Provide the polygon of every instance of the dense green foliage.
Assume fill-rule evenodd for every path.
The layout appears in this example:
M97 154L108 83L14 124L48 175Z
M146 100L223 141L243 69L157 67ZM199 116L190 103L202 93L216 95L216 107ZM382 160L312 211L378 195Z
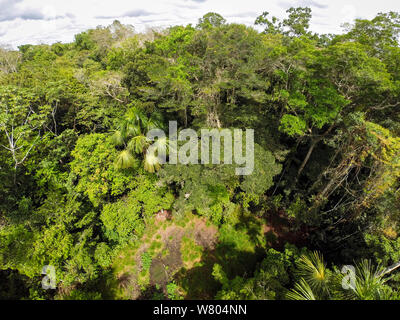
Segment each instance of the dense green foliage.
M178 26L142 34L116 21L109 27L100 27L78 34L73 43L46 45L22 45L18 51L0 48L0 299L82 299L135 298L172 299L194 298L243 299L398 299L400 277L396 272L400 258L400 49L399 45L400 15L394 12L378 14L373 20L357 20L340 35L316 35L308 29L312 14L310 8L290 8L282 21L264 12L254 23L264 31L237 24L228 24L220 14L208 13L196 25ZM151 128L166 128L171 120L178 122L178 129L255 129L255 161L253 175L237 176L234 165L160 165L149 150L151 142L145 135ZM42 290L42 268L47 264L56 267L57 289ZM341 266L355 265L355 288L343 289ZM169 139L158 139L158 146L170 147Z

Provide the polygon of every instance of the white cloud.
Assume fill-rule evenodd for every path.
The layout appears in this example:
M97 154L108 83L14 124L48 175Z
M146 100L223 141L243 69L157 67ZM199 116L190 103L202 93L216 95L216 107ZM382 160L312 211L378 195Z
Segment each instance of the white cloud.
M31 8L25 5L22 0L0 0L0 22L12 21L19 18L26 20L38 20L45 19L44 15L41 11L36 8Z
M99 25L108 25L115 19L134 25L137 31L143 31L147 27L164 27L177 24L184 25L189 23L196 24L198 19L210 11L220 13L230 22L244 23L252 26L256 17L264 11L268 11L272 14L282 19L286 15L285 10L292 6L310 6L313 10L312 31L320 33L341 32L341 25L358 17L371 18L380 12L400 11L400 2L396 0L382 0L378 2L349 0L272 0L268 1L250 0L155 0L148 1L136 0L46 0L0 0L0 43L8 43L15 47L27 43L50 43L58 41L67 42L73 40L74 35L89 28L93 28Z

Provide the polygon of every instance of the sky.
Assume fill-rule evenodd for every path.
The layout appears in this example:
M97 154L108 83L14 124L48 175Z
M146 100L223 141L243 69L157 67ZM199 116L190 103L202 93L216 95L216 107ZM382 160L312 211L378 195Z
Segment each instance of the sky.
M132 24L138 33L152 27L165 27L176 25L196 24L199 18L208 12L216 12L222 15L228 22L243 23L252 27L257 16L266 11L279 18L284 18L289 7L308 6L313 10L313 18L311 24L312 31L320 33L338 33L342 31L341 25L346 22L351 22L356 18L363 18L372 19L379 12L400 11L400 0L394 0L292 0L149 0L0 0L0 45L9 45L15 48L22 44L33 44L61 42L72 42L75 34L100 25L106 26L112 23L116 19L125 24Z

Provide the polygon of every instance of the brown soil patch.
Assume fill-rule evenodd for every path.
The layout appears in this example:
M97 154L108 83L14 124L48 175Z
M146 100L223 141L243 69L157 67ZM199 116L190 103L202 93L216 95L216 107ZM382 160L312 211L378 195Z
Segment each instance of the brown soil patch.
M207 227L207 226L204 220L199 219L196 224L196 227L194 233L194 237L197 244L203 246L205 249L210 250L214 249L217 241L217 232L218 232L217 228L213 226Z
M217 241L217 228L213 226L207 226L206 219L195 217L184 227L173 224L165 228L160 227L154 235L150 239L143 237L143 243L136 252L135 256L136 266L140 266L135 272L140 272L142 265L142 254L150 249L150 244L154 241L161 242L163 245L160 253L153 257L149 272L150 272L150 279L149 288L158 286L167 294L166 286L172 280L174 275L183 267L183 263L181 253L181 245L183 236L192 238L195 242L206 250L210 250L214 249ZM130 278L126 273L121 275L121 286L124 286L124 282L131 285L136 275L131 274ZM157 214L155 218L158 224L162 224L164 221L169 220L168 213L163 212ZM139 292L135 291L132 295L133 299L138 298ZM166 249L168 253L165 254Z
M207 226L204 219L194 218L185 228L174 225L167 227L165 230L161 229L156 235L160 235L165 247L168 251L168 255L164 257L160 254L155 258L153 260L150 270L150 284L155 285L157 284L162 287L165 287L167 283L171 280L171 276L179 270L183 265L181 254L181 246L182 238L185 236L193 237L197 245L201 245L205 249L209 250L214 248L217 240L216 236L217 234L217 229L213 226Z
M152 260L152 264L150 270L150 285L154 286L157 284L164 288L169 281L170 275L175 272L180 268L182 264L181 253L181 241L184 234L184 228L175 226L170 226L166 230L162 230L157 234L160 234L165 247L168 251L168 255L164 257L160 254Z
M155 214L155 218L157 222L159 221L164 222L162 221L170 220L172 219L172 215L171 211L166 210L162 210Z

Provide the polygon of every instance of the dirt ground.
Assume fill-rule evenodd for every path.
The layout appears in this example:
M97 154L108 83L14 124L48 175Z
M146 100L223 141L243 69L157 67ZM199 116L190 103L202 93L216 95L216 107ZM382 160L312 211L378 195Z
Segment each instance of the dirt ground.
M163 288L170 280L172 275L184 265L181 256L181 248L182 238L185 236L194 238L196 244L201 246L205 249L209 250L214 248L216 241L217 229L212 226L208 227L203 219L195 218L190 224L190 226L185 228L175 225L170 226L164 230L161 229L157 234L161 236L162 241L165 245L165 247L168 251L168 255L164 257L160 254L155 258L153 260L150 270L150 284L155 285L157 284Z
M151 239L143 238L143 243L136 251L134 255L135 265L140 267L133 273L125 272L118 275L119 286L125 290L130 291L127 296L132 299L140 299L142 293L137 283L137 274L140 272L142 263L141 258L144 252L149 251L150 243L157 241L162 243L162 247L157 255L152 258L150 269L150 276L149 291L157 287L166 294L166 286L172 279L174 274L180 270L183 266L181 251L182 238L187 237L193 239L197 245L201 246L206 250L213 250L217 242L217 228L213 226L207 226L205 219L194 217L183 227L171 221L166 222L169 224L165 229L165 221L170 220L166 213L155 216L156 223L160 226L156 233L152 235Z

